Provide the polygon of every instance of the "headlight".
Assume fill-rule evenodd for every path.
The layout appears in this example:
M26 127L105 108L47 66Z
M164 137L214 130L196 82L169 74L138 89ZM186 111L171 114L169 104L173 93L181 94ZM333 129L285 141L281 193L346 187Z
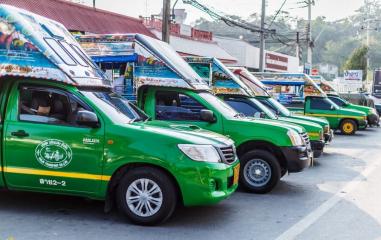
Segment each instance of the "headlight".
M371 109L369 112L369 114L373 114L378 115L378 113L376 109L372 108Z
M190 158L195 161L212 162L221 162L221 159L219 154L213 145L207 145L187 144L179 144L178 146L181 151Z
M288 137L289 135L290 141L291 141L293 146L300 146L304 145L304 141L300 135L295 131L293 130L289 130L287 133Z
M324 140L324 135L323 131L320 131L320 140Z

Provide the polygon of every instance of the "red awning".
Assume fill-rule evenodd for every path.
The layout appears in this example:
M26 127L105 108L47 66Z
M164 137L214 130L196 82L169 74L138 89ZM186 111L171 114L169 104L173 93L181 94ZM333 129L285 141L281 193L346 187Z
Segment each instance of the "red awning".
M142 20L119 14L82 5L62 0L0 0L0 3L15 6L60 22L68 29L71 31L76 31L99 34L126 33L138 33L154 37L156 37L143 25Z

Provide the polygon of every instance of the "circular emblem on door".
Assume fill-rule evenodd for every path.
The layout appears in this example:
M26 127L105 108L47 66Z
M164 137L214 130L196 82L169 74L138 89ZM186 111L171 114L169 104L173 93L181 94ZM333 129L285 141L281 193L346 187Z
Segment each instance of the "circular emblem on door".
M35 156L39 163L48 168L53 169L58 169L63 168L70 164L72 157L72 151L68 144L60 140L54 139L49 139L42 142L36 147L35 152Z

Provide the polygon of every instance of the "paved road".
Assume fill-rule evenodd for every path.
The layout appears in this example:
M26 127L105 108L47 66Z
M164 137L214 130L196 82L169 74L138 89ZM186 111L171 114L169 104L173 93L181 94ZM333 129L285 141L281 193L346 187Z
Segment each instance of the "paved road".
M127 239L131 240L158 239L220 239L258 239L262 240L271 239L341 239L381 239L381 173L381 129L370 129L361 132L356 136L337 136L323 157L317 161L316 166L301 173L286 176L273 192L267 195L253 195L239 191L229 199L216 206L179 209L174 217L165 225L157 227L140 227L126 223L117 213L103 214L103 203L79 198L41 194L0 192L0 240L11 238L16 239L93 239Z

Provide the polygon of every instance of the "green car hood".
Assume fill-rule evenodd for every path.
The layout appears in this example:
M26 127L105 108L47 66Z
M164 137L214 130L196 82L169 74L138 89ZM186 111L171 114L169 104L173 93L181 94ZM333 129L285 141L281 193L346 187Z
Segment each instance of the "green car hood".
M357 110L344 108L341 108L337 110L339 116L340 115L353 116L357 116L361 117L363 116L367 116L367 114L361 111Z
M290 118L302 120L308 121L319 124L320 126L324 127L328 125L329 125L329 123L326 119L318 117L314 117L302 115L298 115L293 113L291 113L292 115L288 117Z
M366 113L364 114L368 114L372 109L371 107L363 106L354 104L350 104L346 106L343 108L347 108L360 111Z
M239 119L240 121L255 122L256 124L269 125L292 129L300 133L306 132L306 130L301 126L295 124L283 122L276 120L267 119L263 119L248 117L243 118Z
M283 121L285 122L299 125L303 127L309 132L318 132L322 131L323 128L318 124L311 122L300 119L291 118L287 117L279 117L278 120Z
M158 121L154 120L152 121L148 121L143 124L138 123L141 127L143 129L151 132L170 136L171 137L175 137L181 140L187 141L191 143L200 144L223 145L231 145L235 143L232 140L220 134L210 131L202 129L194 125L181 124L177 124L165 121Z

